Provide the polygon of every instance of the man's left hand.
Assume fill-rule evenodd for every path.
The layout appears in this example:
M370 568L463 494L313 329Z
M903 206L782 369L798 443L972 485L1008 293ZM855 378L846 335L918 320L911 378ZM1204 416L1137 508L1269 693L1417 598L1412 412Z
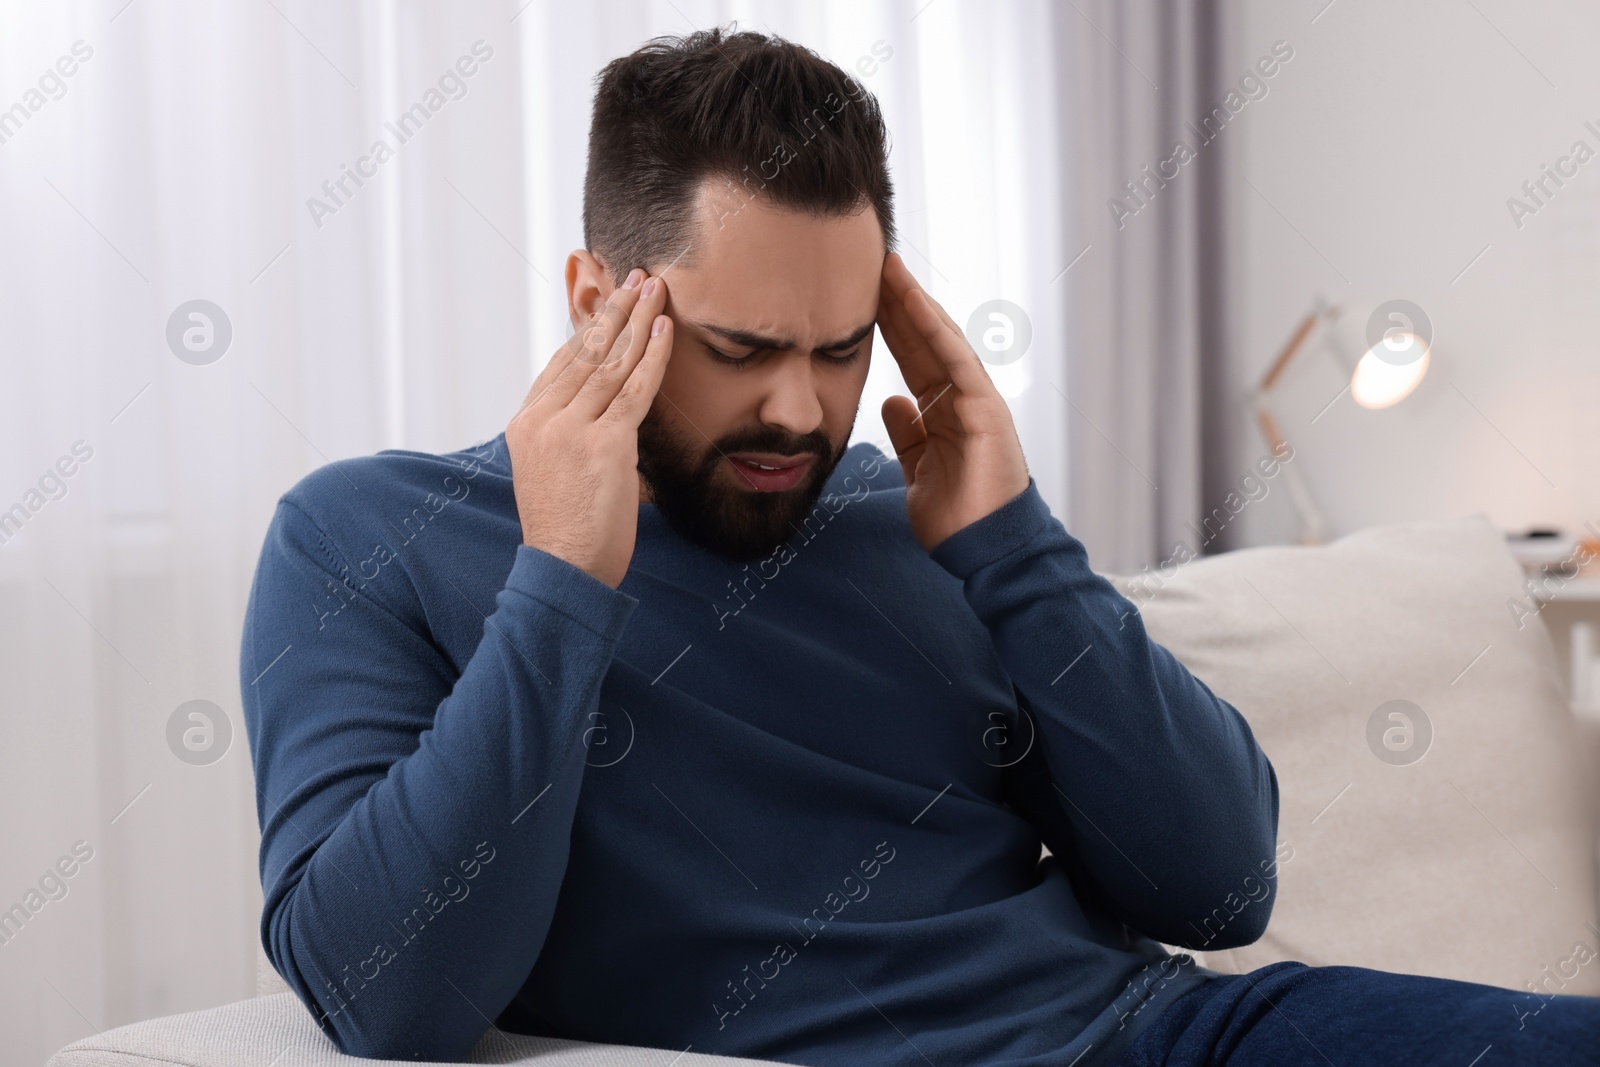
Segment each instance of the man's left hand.
M1010 411L959 327L918 284L896 252L887 255L881 281L877 324L916 400L896 395L883 402L882 416L905 476L909 522L919 543L929 552L955 532L995 511L1028 488L1029 475Z

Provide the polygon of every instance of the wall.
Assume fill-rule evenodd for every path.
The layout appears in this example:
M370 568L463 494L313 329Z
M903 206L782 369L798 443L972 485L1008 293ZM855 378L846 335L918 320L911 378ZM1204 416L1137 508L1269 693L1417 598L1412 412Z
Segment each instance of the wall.
M1261 375L1317 292L1332 300L1405 298L1421 306L1434 322L1434 362L1422 389L1398 406L1373 413L1338 395L1345 378L1325 348L1304 353L1273 401L1299 469L1327 517L1329 536L1378 523L1482 511L1505 528L1600 521L1600 480L1593 472L1600 359L1594 316L1600 261L1600 157L1583 165L1518 225L1506 203L1533 179L1581 141L1600 154L1600 98L1591 50L1600 33L1600 7L1562 0L1525 4L1504 0L1306 0L1241 0L1232 65L1239 71L1282 39L1296 54L1226 132L1233 157L1230 233L1234 322L1243 392ZM1293 541L1299 529L1287 493L1241 515L1244 544ZM1264 447L1253 433L1238 464L1244 469Z

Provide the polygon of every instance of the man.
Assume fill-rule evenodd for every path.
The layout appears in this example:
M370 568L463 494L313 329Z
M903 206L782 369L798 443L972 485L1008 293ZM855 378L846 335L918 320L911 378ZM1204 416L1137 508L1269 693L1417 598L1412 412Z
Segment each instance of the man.
M884 126L873 98L829 63L785 41L715 31L654 43L606 67L595 99L581 249L566 264L574 337L546 365L502 436L444 457L395 451L325 466L283 496L267 536L249 607L240 667L262 822L263 943L281 973L339 1047L359 1056L456 1061L492 1026L508 1031L815 1064L1323 1063L1474 1055L1492 1041L1499 1063L1577 1056L1576 1033L1597 1020L1591 1002L1567 997L1519 1027L1493 988L1294 962L1224 977L1163 946L1230 948L1261 936L1276 890L1278 781L1241 716L1161 648L1045 505L1028 473L1008 410L959 330L895 254ZM882 409L896 457L849 441L877 325L915 398L893 397Z

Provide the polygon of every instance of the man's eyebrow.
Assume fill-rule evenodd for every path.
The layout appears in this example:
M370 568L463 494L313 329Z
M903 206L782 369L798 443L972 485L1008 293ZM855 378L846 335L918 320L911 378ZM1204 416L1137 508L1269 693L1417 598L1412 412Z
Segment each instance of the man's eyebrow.
M715 335L735 345L760 350L785 350L795 347L795 342L790 339L773 337L746 330L709 323L691 322L690 326L694 329ZM850 348L866 339L872 332L876 324L875 319L854 330L847 336L839 340L818 346L812 351L817 354L827 354Z

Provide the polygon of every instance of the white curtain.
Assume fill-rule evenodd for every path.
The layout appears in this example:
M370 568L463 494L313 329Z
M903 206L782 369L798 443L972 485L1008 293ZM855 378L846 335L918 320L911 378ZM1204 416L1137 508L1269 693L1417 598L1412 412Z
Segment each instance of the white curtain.
M1069 184L1066 227L1077 262L1061 282L1070 311L1066 449L1069 489L1065 511L1097 570L1127 572L1187 556L1232 547L1232 528L1201 526L1201 516L1223 505L1241 473L1232 469L1239 426L1247 426L1222 295L1227 279L1223 185L1234 180L1228 165L1239 131L1229 129L1228 18L1219 0L1075 0L1059 9L1056 26L1066 123L1060 138Z
M986 300L1009 299L1030 316L1032 348L991 373L1014 408L1032 470L1058 515L1091 532L1094 551L1153 544L1154 511L1103 458L1067 467L1068 394L1148 472L1187 465L1193 419L1170 426L1156 455L1148 397L1171 373L1193 376L1169 332L1126 343L1140 288L1121 283L1116 323L1088 336L1068 324L1114 276L1089 216L1106 194L1077 155L1079 138L1101 152L1118 112L1097 110L1116 93L1142 93L1102 36L1074 10L1037 0L1000 5L952 0L731 3L315 2L308 0L40 0L0 7L0 183L0 511L21 505L20 531L0 529L1 905L41 904L0 949L0 1061L28 1063L93 1030L250 996L260 903L254 798L236 674L240 626L256 554L276 496L320 463L388 447L450 451L500 432L537 369L566 336L562 260L581 243L579 216L592 78L603 64L654 36L731 22L805 43L857 75L882 100L892 135L898 213L907 263L959 322ZM174 711L193 699L214 702L234 736L221 758L199 765L177 758L167 736ZM885 441L878 406L903 385L887 351L877 353L855 438ZM217 359L222 318L209 310L212 348L196 352L206 320L187 318L191 300L220 308L232 337ZM1109 3L1082 2L1106 32L1131 33ZM420 102L429 115L402 143L387 127ZM1122 376L1101 388L1069 371L1085 361ZM380 138L395 148L392 159L367 158ZM1073 448L1098 448L1079 428Z

